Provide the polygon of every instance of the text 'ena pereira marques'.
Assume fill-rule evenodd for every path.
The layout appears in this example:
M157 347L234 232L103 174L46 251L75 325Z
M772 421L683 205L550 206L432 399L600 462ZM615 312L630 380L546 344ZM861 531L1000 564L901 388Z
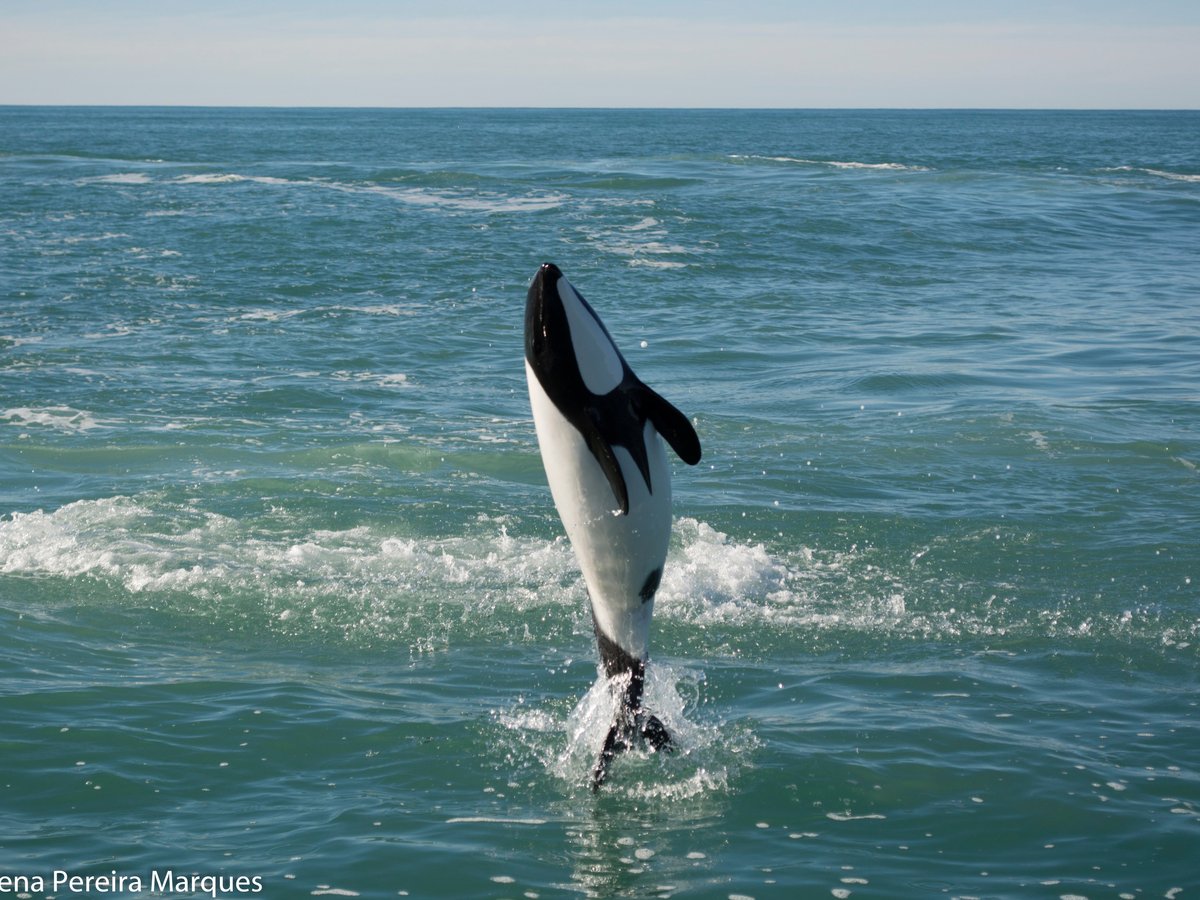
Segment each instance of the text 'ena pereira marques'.
M106 874L77 875L63 870L55 870L48 875L0 874L0 896L8 894L28 894L49 891L57 893L96 895L140 893L147 890L153 893L204 894L213 897L242 894L258 894L264 890L261 876L237 875L185 874L166 869L151 871L148 876L118 873L115 869Z

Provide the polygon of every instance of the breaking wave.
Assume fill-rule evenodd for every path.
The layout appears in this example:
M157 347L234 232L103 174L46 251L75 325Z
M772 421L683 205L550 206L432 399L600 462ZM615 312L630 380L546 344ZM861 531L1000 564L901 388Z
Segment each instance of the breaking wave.
M512 641L590 639L586 592L568 541L527 534L519 517L482 515L462 533L435 536L404 534L402 521L341 529L311 529L287 518L246 521L202 508L198 502L172 502L149 495L77 501L52 511L17 512L0 521L0 575L88 580L109 587L99 593L115 604L151 605L234 628L291 636L316 635L357 642L407 644L415 653L431 652L485 633ZM930 547L896 556L872 547L784 549L735 539L701 520L678 518L656 608L657 645L678 656L757 656L784 644L809 654L894 640L996 643L1025 638L1137 641L1186 651L1200 640L1200 626L1151 606L1111 609L1074 597L1057 598L1050 606L1024 603L1020 585L964 582L961 574L926 565ZM538 637L530 634L530 621L538 622ZM976 536L981 546L996 535Z
M534 190L524 194L513 194L500 191L461 189L435 189L430 187L336 180L323 177L289 178L243 174L232 172L203 172L155 178L149 172L117 173L80 179L78 185L106 184L115 185L201 186L257 185L299 190L320 190L379 196L405 204L458 212L478 212L488 214L540 212L561 207L568 198L559 192Z
M788 164L802 166L846 170L919 172L930 171L929 167L893 162L873 162L825 160L788 156L745 155L733 154L728 158L740 162L758 162Z

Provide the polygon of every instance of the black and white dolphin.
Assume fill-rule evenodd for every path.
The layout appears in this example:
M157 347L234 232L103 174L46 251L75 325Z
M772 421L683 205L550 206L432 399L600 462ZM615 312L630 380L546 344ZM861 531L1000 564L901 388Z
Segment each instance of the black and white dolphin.
M660 435L686 463L695 465L701 458L700 441L687 417L636 377L596 313L556 266L544 262L529 287L525 315L525 362L530 398L541 454L551 491L586 582L604 673L621 689L616 717L592 774L592 789L598 789L614 756L634 742L646 741L656 750L670 749L670 737L661 722L643 709L642 698L654 597L661 578L671 530L670 471Z

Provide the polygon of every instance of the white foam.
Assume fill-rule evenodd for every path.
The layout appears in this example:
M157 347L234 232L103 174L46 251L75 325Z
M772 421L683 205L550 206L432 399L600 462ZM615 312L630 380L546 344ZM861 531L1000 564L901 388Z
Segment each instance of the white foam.
M274 309L258 309L245 312L233 317L229 321L242 321L275 323L301 314L305 310L297 309L284 310Z
M675 753L657 753L647 748L627 750L615 764L626 770L620 779L611 781L605 788L642 799L677 801L726 793L738 764L757 745L754 736L726 723L703 721L692 708L704 674L695 669L652 661L646 672L645 705L659 718L673 738ZM617 702L626 681L598 676L585 694L565 716L561 711L521 708L496 715L499 722L554 776L575 789L590 785L590 776L615 715Z
M364 373L363 379L377 384L382 387L404 387L408 385L408 378L406 374L402 373L378 374Z
M67 244L77 244L81 243L106 241L129 237L128 234L121 232L105 232L98 235L74 235L63 238L63 242Z
M418 310L402 306L398 304L375 304L362 306L344 305L337 305L323 308L323 311L353 313L372 316L401 317L418 315Z
M548 820L537 818L514 818L483 816L464 816L447 819L447 824L509 824L538 826L547 824Z
M740 155L735 154L730 156L731 159L792 164L807 166L849 170L899 171L920 172L929 171L928 167L890 162L874 162L823 160L787 156Z
M115 338L125 337L133 334L133 329L130 325L122 323L112 323L107 326L108 330L100 332L87 332L83 335L86 339L93 340L105 340Z
M51 512L15 513L0 525L0 571L13 574L73 577L85 575L113 579L130 593L184 591L205 593L214 603L238 604L247 594L259 608L230 610L249 616L273 611L276 621L287 621L298 610L316 617L335 613L347 621L347 632L429 641L440 636L431 622L413 624L432 633L404 634L391 619L396 612L411 614L410 598L430 602L436 610L443 602L474 603L482 616L501 603L505 612L552 604L576 604L580 597L559 587L577 580L570 549L564 542L509 537L503 522L486 522L481 533L430 539L400 537L363 526L341 531L320 530L296 534L260 533L237 520L187 505L166 504L155 498L115 497L74 502ZM350 604L331 611L330 596ZM463 584L472 584L473 591L464 597Z
M627 263L632 267L654 268L661 269L673 269L684 268L688 265L682 262L674 261L639 258L634 257Z
M927 171L924 167L906 165L897 163L869 163L853 161L830 161L811 161L815 165L827 165L833 168L844 169L857 169L887 171Z
M792 588L792 572L786 564L772 556L763 544L746 544L731 540L729 536L696 519L686 517L677 520L675 528L678 548L670 555L656 601L656 609L659 615L693 621L701 624L721 622L748 615L759 618L771 609L778 610L794 605L799 598Z
M77 184L109 184L142 185L150 183L151 179L147 173L137 172L117 173L80 179Z
M60 431L76 433L103 427L106 424L97 419L92 413L64 406L38 408L24 407L11 408L0 412L0 419L12 425L23 427L38 426Z
M489 214L537 212L559 208L568 201L567 195L556 192L539 192L522 195L513 195L490 191L449 191L410 186L406 187L382 184L342 182L323 178L288 179L275 176L246 175L232 172L216 172L179 175L170 180L172 184L214 186L247 183L296 189L313 189L382 196L391 200L417 206L463 212L481 212ZM85 179L81 182L95 182L137 184L149 183L151 179L142 172Z
M661 224L659 220L652 217L645 217L638 222L627 227L627 231L638 232L653 228L658 228Z
M688 264L678 259L671 259L663 257L685 257L708 251L700 249L693 249L671 241L667 227L658 218L644 217L638 221L628 225L585 232L589 240L601 251L626 258L630 266L658 268L683 268Z
M476 604L480 616L501 610L505 624L514 622L511 614L551 605L565 609L551 618L561 627L586 629L586 595L572 550L564 538L513 537L504 518L483 520L466 533L433 538L400 535L378 526L333 531L257 532L254 526L187 504L172 504L152 496L77 501L52 511L16 513L0 524L0 569L8 573L73 577L85 575L114 579L128 592L203 591L216 601L238 604L247 593L291 630L307 620L299 614L330 615L329 596L337 597L350 631L403 639L392 620L397 613L411 614L411 597L433 605L445 602ZM811 620L805 597L790 586L797 575L760 545L742 544L694 519L678 520L656 615L689 623ZM102 426L92 415L64 407L51 410L8 409L0 420L77 431ZM399 374L378 376L397 387L407 383ZM419 642L435 635L411 634Z
M403 518L338 530L310 529L282 508L266 522L234 519L202 508L203 501L173 502L152 494L79 501L53 510L12 513L0 521L0 572L22 576L104 579L128 594L163 593L162 603L190 615L248 622L286 634L312 633L409 646L416 656L444 648L464 635L490 629L509 640L527 640L530 621L539 621L539 640L591 642L586 590L569 542L528 534L522 519L482 517L451 534L405 534ZM1027 610L984 596L976 602L955 602L960 587L925 581L924 567L874 548L782 549L757 542L738 540L695 518L677 518L655 612L655 654L686 653L690 642L701 641L708 656L759 651L775 640L798 641L815 650L851 632L913 638L1008 635L1024 632L1090 639L1109 631L1182 648L1197 641L1193 629L1166 628L1145 610L1123 610L1110 616L1072 606ZM0 413L0 427L43 428L85 433L105 424L86 412L65 407L46 409L15 408ZM562 718L522 709L521 729L568 733ZM605 718L604 697L595 695L582 704L576 716ZM665 687L659 708L672 708L679 688ZM992 540L995 534L987 531L964 540ZM578 725L593 736L594 721Z
M375 384L381 387L398 388L408 386L408 376L403 373L388 373L354 372L343 370L332 372L330 377L337 381L347 382L351 381L363 383Z
M1103 170L1111 172L1122 172L1142 174L1169 180L1196 183L1200 183L1200 174L1175 172L1147 167L1139 167L1126 165Z
M1179 173L1148 168L1143 170L1147 174L1165 179L1193 183L1200 183L1200 174Z
M214 185L236 183L248 180L245 176L232 173L205 173L201 174L177 176L174 180L176 184L195 184Z
M456 192L440 191L419 187L402 187L372 184L356 184L316 179L305 181L295 181L293 185L332 190L347 193L367 194L381 196L397 202L429 208L461 212L480 212L489 214L538 212L559 208L568 201L566 195L559 193L539 193L516 196L491 192Z
M12 335L0 335L0 341L6 342L10 348L13 348L29 344L36 344L44 341L44 337L40 336L36 336L20 337Z

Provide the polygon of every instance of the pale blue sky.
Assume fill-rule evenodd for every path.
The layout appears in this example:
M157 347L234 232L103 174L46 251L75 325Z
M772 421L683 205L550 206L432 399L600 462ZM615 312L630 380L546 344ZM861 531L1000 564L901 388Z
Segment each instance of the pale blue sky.
M445 0L441 2L277 0L0 0L0 104L76 104L398 106L963 107L1200 108L1200 3L1195 0L1007 0L1003 2L844 0L610 0L602 3L538 0Z

